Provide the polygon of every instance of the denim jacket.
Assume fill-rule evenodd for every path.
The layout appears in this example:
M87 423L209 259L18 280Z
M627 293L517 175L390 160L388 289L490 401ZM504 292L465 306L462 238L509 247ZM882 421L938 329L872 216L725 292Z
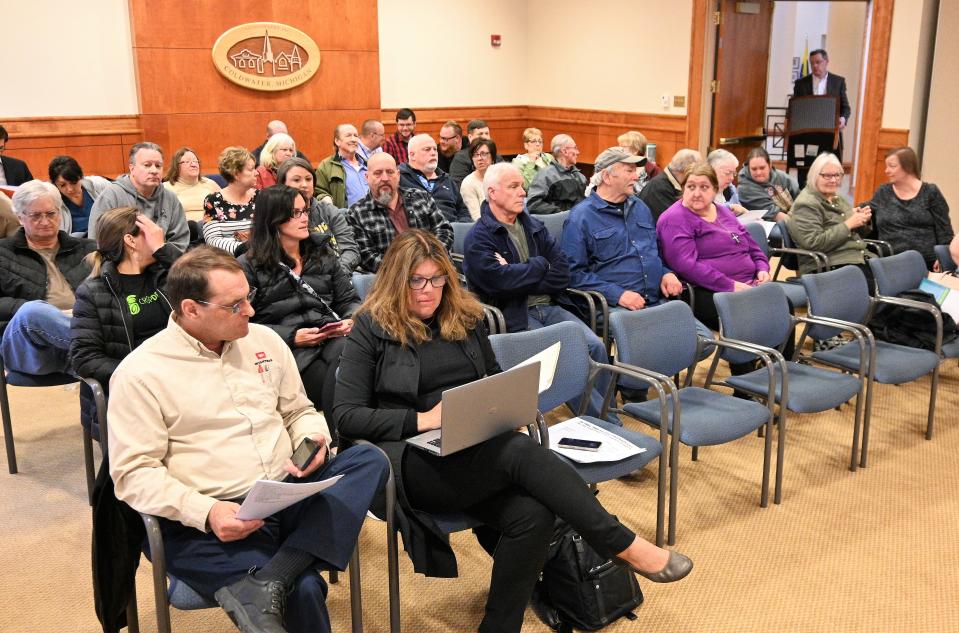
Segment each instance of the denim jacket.
M611 305L618 305L620 297L627 289L641 294L649 305L659 302L661 277L671 271L663 262L658 251L656 229L649 207L635 196L628 196L622 212L594 192L574 207L564 227L562 248L569 261L572 288L600 291Z

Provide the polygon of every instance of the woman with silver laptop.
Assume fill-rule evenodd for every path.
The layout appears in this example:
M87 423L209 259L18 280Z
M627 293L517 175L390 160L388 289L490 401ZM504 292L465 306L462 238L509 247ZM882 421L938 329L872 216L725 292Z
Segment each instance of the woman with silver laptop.
M387 251L371 293L359 311L341 358L332 417L344 437L373 441L390 456L397 487L397 522L416 572L438 577L456 576L456 561L447 536L438 528L432 514L463 512L497 531L491 582L481 632L519 632L534 584L543 566L556 515L565 520L596 550L655 582L672 582L687 576L693 563L680 553L666 551L639 537L608 513L573 469L524 434L508 432L442 458L407 444L405 439L441 426L443 391L501 372L481 323L482 310L477 300L462 287L444 247L432 234L413 229L400 233Z

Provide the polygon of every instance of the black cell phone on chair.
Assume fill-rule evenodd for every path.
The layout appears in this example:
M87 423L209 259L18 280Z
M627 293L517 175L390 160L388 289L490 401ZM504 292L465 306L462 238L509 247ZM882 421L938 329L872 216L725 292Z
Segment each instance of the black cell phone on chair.
M559 440L558 446L562 448L591 451L598 451L603 442L599 441L565 437L564 437Z
M296 467L301 471L305 470L320 450L322 446L309 437L305 437L292 455L291 460Z

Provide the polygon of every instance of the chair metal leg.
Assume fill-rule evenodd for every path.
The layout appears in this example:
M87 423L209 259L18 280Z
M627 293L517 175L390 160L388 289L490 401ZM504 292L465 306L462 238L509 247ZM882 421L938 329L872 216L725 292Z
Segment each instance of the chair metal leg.
M850 465L850 471L855 472L857 469L856 465L862 427L863 425L866 382L866 378L861 378L862 382L860 390L856 397L854 425ZM865 467L865 456L863 452L861 467Z
M94 455L92 436L88 430L83 428L83 447L88 499L89 505L93 506L93 492L95 480Z
M692 461L698 461L699 451L699 447L697 446L693 446L692 449Z
M931 440L933 436L934 425L935 407L937 395L939 378L939 365L937 365L932 374L930 393L930 398L927 422L927 427L925 436L926 440Z
M10 412L10 408L5 377L2 362L0 362L0 395L0 415L2 415L2 423L9 474L15 474L18 472L12 428Z
M865 409L863 418L862 433L862 443L860 463L860 467L866 467L869 436L871 420L873 393L875 382L870 374L867 380Z
M391 468L386 487L386 510L388 563L390 626L391 633L400 633L401 629L400 620L399 574L397 533L395 523L395 511L396 497L394 475Z
M167 582L165 564L165 550L158 522L154 516L142 515L144 519L151 556L154 594L158 633L171 633L170 607L167 594Z
M360 569L359 544L357 544L351 557L348 568L350 587L351 613L352 633L363 633L362 594L361 590Z

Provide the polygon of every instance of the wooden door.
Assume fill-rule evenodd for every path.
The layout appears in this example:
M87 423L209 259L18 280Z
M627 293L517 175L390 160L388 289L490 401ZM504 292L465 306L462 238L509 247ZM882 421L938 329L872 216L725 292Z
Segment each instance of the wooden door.
M765 119L768 62L771 36L772 0L739 1L735 0L716 0L714 22L718 21L717 46L713 89L713 111L709 149L722 148L734 153L742 162L750 150L763 142Z

